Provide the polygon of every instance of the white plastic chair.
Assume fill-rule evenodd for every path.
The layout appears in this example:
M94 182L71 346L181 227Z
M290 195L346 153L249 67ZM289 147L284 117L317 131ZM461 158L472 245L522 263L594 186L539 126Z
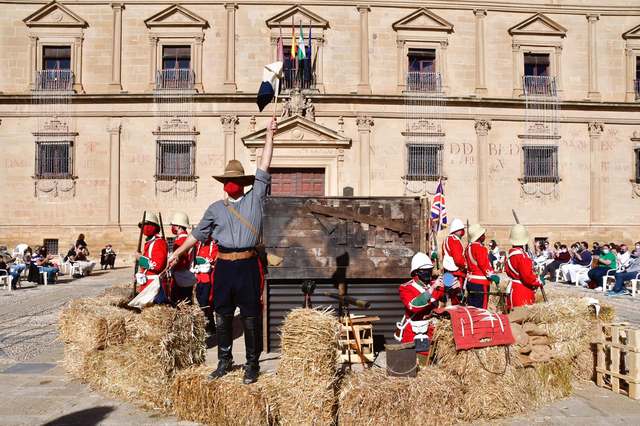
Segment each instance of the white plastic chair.
M636 297L635 296L638 291L638 287L640 284L640 271L637 275L636 273L636 278L631 280L629 280L631 285L631 287L632 297Z
M0 285L4 285L6 286L8 291L12 291L11 285L11 281L12 277L7 270L3 269L0 269Z
M602 277L602 292L605 292L611 289L612 289L615 284L615 275L617 271L616 269L609 269L606 274L606 275ZM612 279L612 284L608 284Z
M568 264L570 262L566 262L559 265L555 272L555 282L558 283L560 282L560 279L562 279L562 281L566 281L566 279L562 273L562 271L561 267Z

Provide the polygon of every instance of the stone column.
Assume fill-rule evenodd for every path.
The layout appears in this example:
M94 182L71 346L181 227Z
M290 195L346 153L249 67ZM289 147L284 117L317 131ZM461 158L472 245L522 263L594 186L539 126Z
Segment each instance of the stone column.
M447 50L449 44L448 40L441 40L440 43L439 61L440 73L441 75L442 89L445 94L449 94L448 75L448 71Z
M397 50L397 78L398 92L401 93L406 89L406 70L407 58L405 52L405 40L396 40Z
M73 50L74 54L73 65L74 79L73 90L77 93L82 93L84 92L82 84L82 47L83 37L74 37Z
M555 66L556 88L558 97L560 97L563 91L562 74L561 60L562 60L562 46L555 46ZM521 68L523 70L523 64Z
M152 91L155 87L155 83L157 67L157 58L158 36L149 36L150 46L150 66L149 87Z
M360 159L359 163L360 169L359 196L370 196L371 191L370 187L371 181L371 128L374 123L373 119L370 116L360 115L356 119L356 123L358 128L359 142L359 155Z
M512 46L512 54L513 72L514 83L513 96L516 97L523 95L522 83L523 65L521 64L522 60L521 45L513 43Z
M202 64L203 58L202 54L203 38L202 36L195 36L194 39L194 47L193 45L194 55L193 69L195 76L194 87L197 91L201 93L205 90L203 89L202 76Z
M478 219L479 223L487 223L489 216L489 191L488 172L489 168L488 149L488 135L491 128L491 121L484 119L477 119L474 125L477 137L477 147L478 151L477 160L477 179L478 185L477 189L478 205Z
M590 175L589 186L589 201L590 223L598 223L602 221L601 209L602 205L601 198L601 194L602 190L601 185L601 160L600 156L601 150L601 137L604 130L603 122L590 122L588 125L590 153L589 166Z
M625 102L633 102L636 100L634 83L635 77L635 56L634 51L631 47L627 47L625 52L626 60L626 91Z
M108 223L116 225L120 223L120 166L121 124L120 120L113 120L109 125L107 129L109 136L109 179L108 183L109 187L108 195Z
M235 159L235 140L236 126L239 122L238 116L234 115L224 115L220 117L223 128L224 138L224 165L230 160Z
M360 17L360 80L357 89L357 94L371 94L371 90L369 78L369 49L368 14L371 8L367 5L358 5L357 7Z
M112 91L119 92L122 90L121 79L121 67L122 45L122 10L125 6L121 3L112 3L111 7L113 11L112 52L112 74L110 86Z
M224 90L227 92L235 92L237 89L235 78L235 12L238 6L234 3L225 3L226 15L226 33L225 56L226 59L225 64L225 71Z
M587 96L589 100L600 101L601 95L598 89L598 70L597 59L598 55L597 50L597 22L599 19L599 15L587 15L588 25L588 71L589 75L588 94Z
M35 89L36 77L37 69L38 65L37 56L37 42L38 38L34 35L29 35L29 87L31 90Z
M487 12L483 9L474 9L475 21L475 79L476 81L475 94L481 97L487 95L486 78L485 49L486 42L485 41L485 24Z

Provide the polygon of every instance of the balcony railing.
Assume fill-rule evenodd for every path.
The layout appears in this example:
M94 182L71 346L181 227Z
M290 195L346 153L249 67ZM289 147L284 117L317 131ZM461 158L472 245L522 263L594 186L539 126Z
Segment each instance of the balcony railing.
M640 79L638 79L634 80L635 99L638 100L640 99Z
M442 81L440 73L434 72L419 72L411 71L407 73L406 82L406 90L411 92L434 93L442 93Z
M525 96L533 96L554 98L557 97L557 93L556 78L551 76L523 76L523 88Z
M156 85L155 83L156 90L193 90L195 77L194 72L190 69L163 69L156 72Z
M291 68L287 68L283 70L282 89L287 90L295 89L306 90L315 89L316 80L316 76L314 71L310 65L305 66L304 61L311 59L307 59L300 61L299 69Z
M50 70L42 70L37 72L35 88L36 91L73 91L74 76L72 71L67 69L52 69Z

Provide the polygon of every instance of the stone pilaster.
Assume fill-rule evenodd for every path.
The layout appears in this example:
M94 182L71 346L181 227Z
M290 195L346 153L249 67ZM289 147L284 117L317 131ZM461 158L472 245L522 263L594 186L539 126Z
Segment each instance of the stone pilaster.
M371 129L374 123L373 119L369 116L359 115L356 120L359 138L359 164L360 162L359 196L371 196Z
M636 56L634 50L631 48L627 47L625 51L625 58L626 62L625 65L626 77L626 91L625 102L633 102L636 100L634 83L635 77L635 58Z
M38 38L34 35L29 35L29 89L35 89L36 77L35 77L37 70L37 44Z
M155 82L157 67L157 56L158 40L159 40L157 36L150 36L149 39L150 45L149 43L150 49L150 68L149 85L151 91L155 88Z
M479 223L487 223L489 216L489 189L488 177L489 163L488 158L489 154L488 147L488 136L492 126L491 121L484 119L477 119L474 125L477 137L477 147L478 151L477 160L477 179L478 185L477 189L478 205L478 219Z
M235 3L225 3L226 16L225 57L225 73L224 88L226 92L235 92L237 88L235 77L235 19L237 4Z
M82 47L83 37L75 37L73 44L73 53L74 57L73 62L73 67L74 79L73 90L77 93L84 93L82 82Z
M589 76L588 81L588 94L587 96L589 100L600 101L601 97L598 87L598 67L597 60L598 56L597 47L597 23L599 19L599 15L587 15L588 27L588 72Z
M513 97L517 97L522 95L523 93L522 79L523 75L523 61L521 49L520 45L516 43L512 43L512 52L513 74L514 82Z
M112 59L111 80L110 87L112 91L119 92L122 90L121 79L121 68L122 46L122 11L124 7L123 3L111 3L111 7L113 12L112 35Z
M475 20L475 82L476 80L475 94L481 97L487 95L486 76L485 47L486 43L485 38L485 24L487 12L483 9L474 9Z
M203 58L202 54L203 46L203 36L195 36L194 39L194 55L193 70L195 75L194 80L194 87L197 91L201 93L205 90L203 88L202 77L202 66Z
M358 5L357 7L360 17L360 78L357 90L357 94L370 94L371 90L369 76L369 42L368 19L368 14L371 8L367 5Z
M238 116L234 115L224 115L220 117L223 128L224 138L224 153L225 165L230 160L235 159L235 141L236 127L239 122Z
M601 180L602 182L601 169L601 137L604 130L604 126L602 122L590 122L588 125L590 153L589 166L590 175L589 186L589 201L590 223L598 223L602 221L602 212L601 214L602 204L601 199L602 191Z
M122 128L120 120L113 120L109 125L107 129L109 136L109 149L108 153L109 159L109 179L108 183L109 187L108 210L108 223L114 225L120 225L120 182L121 178L120 173L121 130Z

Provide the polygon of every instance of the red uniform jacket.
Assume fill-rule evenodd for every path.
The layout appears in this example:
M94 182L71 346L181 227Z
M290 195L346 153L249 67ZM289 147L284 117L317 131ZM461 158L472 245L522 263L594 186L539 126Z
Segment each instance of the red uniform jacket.
M196 278L198 283L208 284L213 282L213 270L215 262L218 252L218 247L213 240L209 240L208 243L204 244L198 241L196 245L196 254L197 258L202 258L196 260L196 264L199 266L201 259L207 262L210 266L208 273L200 272L196 272Z
M167 241L158 235L156 235L146 240L142 255L139 260L139 272L149 276L159 275L163 271L164 271L167 265L168 248ZM138 291L142 291L149 284L149 280L146 284L141 285Z
M542 285L538 278L534 272L532 259L519 247L512 247L508 253L506 263L506 273L512 280L512 286L510 302L512 307L527 305L535 303L535 292L536 288Z
M467 277L468 281L474 284L479 284L488 286L490 284L488 277L495 274L493 268L489 259L488 250L485 246L478 242L472 242L467 247L465 253L466 260L468 267L468 272Z
M395 338L403 343L413 342L415 336L421 332L414 329L414 322L420 321L424 321L438 305L438 301L443 297L445 292L443 284L438 280L433 280L429 285L425 285L416 277L411 280L403 284L399 288L399 293L401 301L406 309L402 320L398 323ZM429 325L426 331L427 336L431 339L433 332L433 326Z
M443 257L448 256L452 258L454 262L457 269L456 271L449 271L454 275L463 279L466 273L467 266L465 257L464 250L461 239L456 234L452 234L447 237L443 243ZM445 268L446 271L446 265Z
M176 263L172 268L176 270L181 270L190 269L193 258L192 252L191 250L186 253L182 254L178 259ZM175 238L173 245L173 250L175 251L187 240L188 234L186 231L180 230L180 232Z

